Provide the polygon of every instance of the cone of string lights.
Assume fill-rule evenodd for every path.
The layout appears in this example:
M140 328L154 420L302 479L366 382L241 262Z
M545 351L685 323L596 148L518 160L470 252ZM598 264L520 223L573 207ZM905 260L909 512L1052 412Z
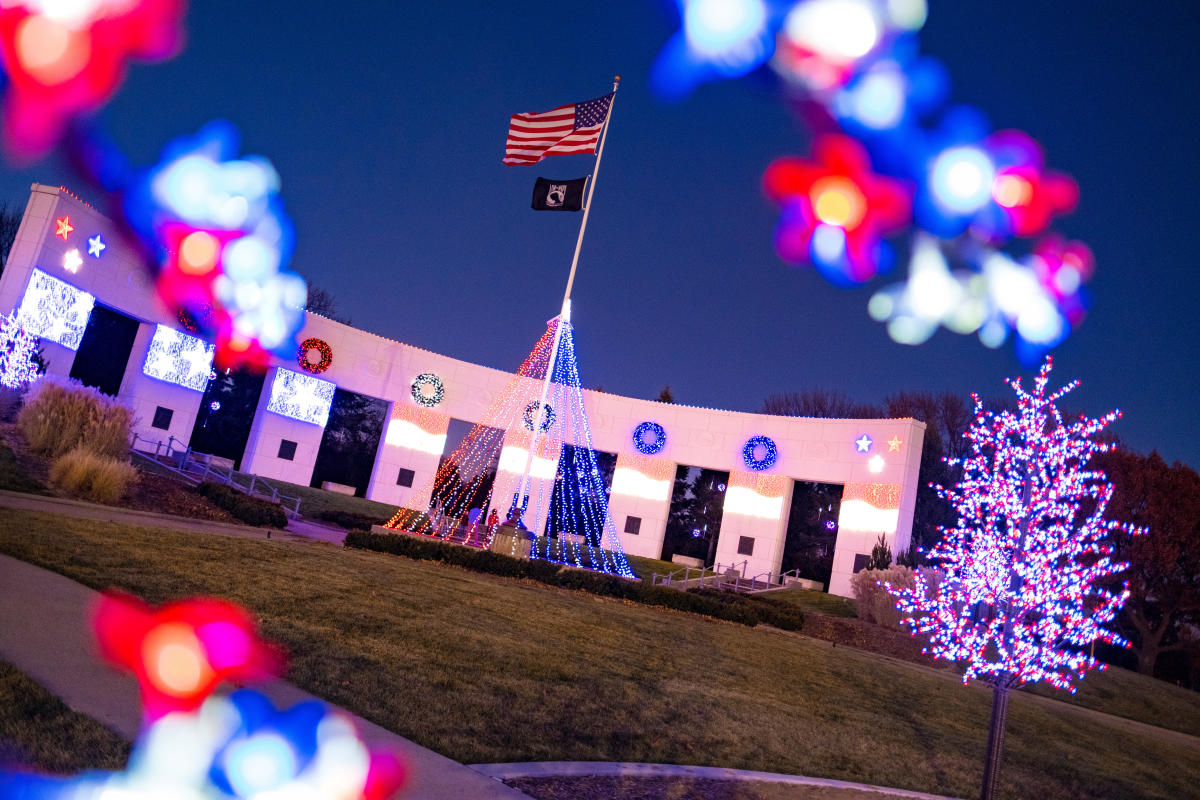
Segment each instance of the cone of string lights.
M993 798L1001 758L1009 689L1042 681L1074 694L1076 681L1099 664L1088 650L1096 640L1124 647L1128 643L1109 627L1129 594L1125 584L1113 591L1111 578L1128 566L1113 559L1112 534L1120 529L1136 535L1145 531L1104 517L1113 489L1103 472L1087 468L1091 458L1114 447L1094 438L1121 414L1115 410L1099 418L1064 418L1057 401L1079 385L1077 380L1052 393L1046 392L1052 361L1047 358L1029 391L1018 378L1007 381L1017 396L1015 410L987 411L975 395L975 419L964 436L971 442L970 454L961 461L962 478L953 488L935 487L956 508L956 524L942 529L943 539L928 555L941 580L931 579L932 572L919 572L911 589L887 586L913 635L927 636L926 654L962 664L964 683L976 678L993 686L993 700L981 799Z
M555 317L514 376L457 448L443 461L432 480L415 496L431 498L428 512L422 515L402 508L384 527L451 540L471 546L492 547L496 529L495 525L463 523L472 509L479 509L477 519L485 520L494 509L498 519L521 531L529 545L529 556L575 567L633 577L608 510L606 486L595 454L581 388L571 323ZM556 339L558 345L550 382L545 381Z

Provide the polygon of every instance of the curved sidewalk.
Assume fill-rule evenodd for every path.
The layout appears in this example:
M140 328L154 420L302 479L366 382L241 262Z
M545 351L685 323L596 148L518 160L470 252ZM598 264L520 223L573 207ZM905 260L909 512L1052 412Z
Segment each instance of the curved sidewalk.
M612 777L654 778L683 777L695 779L788 784L851 790L913 800L956 800L951 798L912 791L834 780L728 768L624 762L516 762L506 763L470 765L472 769L497 780L525 778Z
M95 656L89 618L98 593L61 575L0 554L0 659L6 660L63 700L71 709L97 719L130 740L136 737L140 723L140 701L135 678L107 667ZM472 769L403 738L346 711L353 720L366 743L400 753L411 773L404 796L426 800L529 800L528 796ZM313 697L282 680L259 688L279 707L287 707Z

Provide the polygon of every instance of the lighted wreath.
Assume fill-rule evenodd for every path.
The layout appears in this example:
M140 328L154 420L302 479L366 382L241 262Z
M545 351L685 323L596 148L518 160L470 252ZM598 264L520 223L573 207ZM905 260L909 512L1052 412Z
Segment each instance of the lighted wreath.
M761 471L769 469L777 462L778 450L772 439L760 435L749 438L743 448L742 454L744 462L747 468L753 471ZM760 459L757 453L761 446L763 454Z
M332 349L327 342L318 338L310 338L302 341L297 354L297 362L302 369L311 374L319 374L324 372L331 366L333 359ZM311 357L314 350L320 355L319 361L313 362Z
M664 449L666 442L666 436L665 429L659 424L649 421L641 422L633 431L633 443L638 452L645 455L655 455Z
M417 404L427 408L431 408L439 404L444 397L445 392L443 383L439 377L432 373L424 373L417 376L411 387L412 397ZM430 387L430 393L425 391L426 387Z
M526 406L523 417L525 426L530 431L534 431L534 415L542 404L538 401L532 401ZM552 426L556 418L555 412L552 406L547 403L545 407L545 412L542 416L540 427L541 431L546 431Z

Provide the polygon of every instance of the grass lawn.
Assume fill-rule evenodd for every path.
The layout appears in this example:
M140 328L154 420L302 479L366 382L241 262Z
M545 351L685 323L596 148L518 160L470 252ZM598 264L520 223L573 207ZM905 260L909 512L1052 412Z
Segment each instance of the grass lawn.
M649 581L655 572L661 575L669 573L676 569L682 569L680 565L663 560L626 554L626 558L637 577L645 581Z
M11 491L40 494L49 494L45 486L39 481L29 476L26 470L19 465L12 449L6 441L0 438L0 489Z
M380 524L389 520L397 510L397 506L311 487L298 485L275 479L267 479L259 477L258 482L267 484L278 490L281 495L301 498L300 510L301 516L311 519L318 519L321 513L327 511L339 511L366 515L378 518Z
M0 661L0 765L15 765L48 773L71 774L92 769L117 770L124 769L130 750L129 743L105 726L89 717L72 711L56 697L6 662Z
M247 606L258 616L268 637L283 642L291 651L290 681L437 751L466 763L545 760L615 760L713 765L842 779L963 797L977 794L990 700L985 687L962 687L953 675L807 639L378 553L345 550L327 545L238 539L80 521L44 514L12 511L0 519L0 550L98 587L117 586L156 603L200 593L222 595ZM1200 782L1200 739L1020 694L1011 701L1003 780L1003 798L1175 798L1189 796ZM1169 715L1164 724L1200 720L1200 696L1133 675L1120 688L1132 703Z
M793 587L785 590L773 591L762 596L787 602L799 607L804 611L842 618L857 618L856 604L854 600L822 592Z

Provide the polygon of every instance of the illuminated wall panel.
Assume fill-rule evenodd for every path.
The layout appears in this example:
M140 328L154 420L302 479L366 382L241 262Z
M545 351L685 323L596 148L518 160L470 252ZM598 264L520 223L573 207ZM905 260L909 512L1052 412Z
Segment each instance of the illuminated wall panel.
M283 369L278 369L271 390L271 394L267 407L268 411L320 426L325 426L336 387L334 383L307 375Z
M94 296L34 268L31 273L30 280L17 314L18 324L28 332L57 343L73 351L78 349L95 302Z
M215 347L202 339L182 333L159 323L156 328L148 350L143 369L145 375L197 391L204 391L209 380Z

